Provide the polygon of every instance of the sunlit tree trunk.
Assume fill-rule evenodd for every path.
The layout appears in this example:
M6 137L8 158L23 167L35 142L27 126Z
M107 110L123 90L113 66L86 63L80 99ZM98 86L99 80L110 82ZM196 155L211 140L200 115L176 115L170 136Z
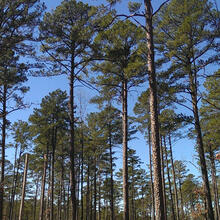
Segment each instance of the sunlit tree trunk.
M151 133L152 151L152 155L154 174L154 194L155 202L156 220L164 220L165 213L164 208L163 196L162 187L162 183L160 157L160 152L159 129L158 115L157 96L157 86L155 70L154 57L154 47L153 38L152 15L152 9L151 0L144 0L146 15L146 34L148 54L147 58L148 66L149 85L150 99L150 111Z
M23 220L22 219L23 215L22 217L23 212L24 204L25 195L26 187L27 174L28 168L28 154L26 154L25 157L25 163L24 172L23 179L22 192L21 201L19 213L19 220Z

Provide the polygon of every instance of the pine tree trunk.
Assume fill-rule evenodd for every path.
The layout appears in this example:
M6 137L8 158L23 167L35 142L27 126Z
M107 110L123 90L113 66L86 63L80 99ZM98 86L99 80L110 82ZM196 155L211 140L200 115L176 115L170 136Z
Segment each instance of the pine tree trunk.
M160 156L160 148L159 133L159 129L157 99L157 87L155 70L154 57L154 47L153 38L152 15L152 9L151 0L144 0L146 15L146 36L147 40L148 58L147 60L148 62L149 88L150 96L150 114L151 130L152 154L154 173L154 194L155 202L156 220L164 220L165 212L164 207L162 187L161 166L160 161L161 163Z
M84 137L83 132L82 130L81 145L81 220L85 219L84 218L84 210L83 195L84 197L83 189L84 175L83 176L84 168Z
M12 180L13 185L11 191L10 203L9 206L10 206L9 209L9 220L12 220L13 212L14 201L15 193L15 188L17 180L16 179L17 175L16 174L16 168L17 156L18 146L16 143L15 150L15 158L14 162L13 177L13 182Z
M165 156L166 160L167 172L168 181L169 185L170 199L171 205L172 215L172 219L175 220L176 220L175 212L174 207L173 197L171 184L170 171L169 167L168 156L166 143L166 139L164 136L164 142Z
M50 207L51 207L50 212L51 210L50 215L50 220L53 220L54 216L54 172L55 156L56 140L56 128L54 129L53 127L51 138L52 136L51 144L52 142L52 150L51 167L51 197L50 204L51 202Z
M7 112L6 109L6 105L7 97L6 99L7 91L7 86L5 85L3 85L3 89L2 106L2 135L1 152L1 174L0 191L0 220L3 219L4 205L4 188L5 170L5 154L6 130L6 125L7 121L6 116Z
M165 170L164 159L164 155L162 143L162 138L161 136L160 151L161 164L161 168L162 184L163 199L164 201L163 200L164 206L164 210L167 210L166 195L166 188L165 179L165 175L164 168ZM165 212L164 216L164 220L167 220L167 212Z
M19 156L18 160L16 173L14 187L13 191L12 204L12 212L11 219L13 219L13 214L14 216L14 218L17 219L16 213L17 209L17 203L14 203L15 198L16 194L16 190L18 186L18 183L17 185L19 178L18 179L19 175L19 171L21 163L21 159L23 152L20 148L20 150ZM15 208L15 212L14 210Z
M69 86L70 90L69 97L69 112L70 130L70 149L69 153L70 161L70 188L71 196L72 214L72 220L76 220L76 211L77 207L76 200L76 189L75 170L75 155L74 136L74 55L72 55L71 66L71 71L69 79Z
M101 220L101 172L99 172L99 182L98 193L99 197L98 208L98 214L99 212L98 217L99 215L98 219Z
M89 220L90 203L90 178L89 180L90 176L90 166L88 163L87 172L87 184L86 199L86 220Z
M128 155L127 136L127 96L127 81L128 80L124 79L122 87L122 101L123 105L122 109L123 131L123 193L124 211L124 220L129 220L129 207L128 182Z
M49 170L48 177L48 185L47 194L46 209L46 220L50 220L50 212L51 214L50 208L52 207L50 207L51 191L51 154L48 154L48 172Z
M151 187L151 191L152 207L152 220L155 220L155 206L154 191L153 179L152 166L152 162L151 147L151 139L150 124L148 126L148 136L149 152L149 163L150 175Z
M172 170L173 177L174 189L175 200L176 210L177 216L176 214L177 220L181 219L180 218L179 213L178 196L177 187L176 181L176 177L174 165L173 158L172 148L171 137L169 133L168 136L168 137L170 149L170 155Z
M93 194L94 200L94 206L93 204L94 208L94 215L93 219L96 220L97 213L96 209L97 205L97 181L96 180L97 176L96 169L97 171L96 166L96 157L94 163L95 163L94 166L94 196Z
M34 212L33 217L34 215L34 220L36 220L36 216L37 202L38 193L39 187L39 178L40 178L38 174L36 185L35 195L34 200L34 204L33 208Z
M197 82L196 75L193 75L191 68L191 65L189 64L190 65L189 72L189 77L192 102L193 108L193 112L195 123L195 129L197 137L197 146L200 162L201 169L203 182L205 187L205 193L207 200L207 204L208 214L209 220L214 220L214 215L212 206L212 202L210 189L209 185L207 169L205 158L205 156L203 142L202 136L200 123L199 116L198 106L197 93Z
M45 189L46 179L47 162L48 155L46 153L44 156L44 164L43 173L41 187L41 191L40 204L39 219L39 220L43 220L44 206Z
M114 220L114 187L113 172L113 158L112 153L113 155L112 150L112 139L110 125L109 127L109 147L110 163L110 178L111 178L110 182L111 180L110 185L111 185L110 188L110 204L111 216L111 220Z
M209 147L209 152L211 164L211 171L212 179L213 191L215 202L215 207L216 219L219 219L220 215L219 203L218 188L216 176L216 173L215 160L213 151L210 144Z
M22 219L23 215L22 217L24 205L25 194L26 186L27 175L28 165L28 154L26 154L25 157L25 165L24 170L23 181L22 192L21 201L19 213L19 220L23 220Z

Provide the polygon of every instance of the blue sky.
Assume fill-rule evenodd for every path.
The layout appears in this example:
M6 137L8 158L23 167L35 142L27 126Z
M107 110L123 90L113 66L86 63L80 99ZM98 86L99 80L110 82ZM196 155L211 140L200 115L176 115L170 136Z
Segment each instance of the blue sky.
M30 77L28 81L27 85L30 86L30 90L25 97L26 102L32 103L31 108L27 109L17 112L13 113L9 118L13 121L22 120L27 120L29 116L32 112L33 108L38 107L41 102L41 99L49 93L57 89L68 90L68 81L66 75L46 78L44 77ZM196 162L194 155L194 142L190 140L186 139L182 139L177 142L173 147L174 154L174 158L179 160L190 161L195 164ZM137 151L137 154L145 164L148 163L148 147L144 138L142 134L137 134L137 138L129 143L129 147L130 146ZM97 93L95 91L86 89L82 87L77 87L76 90L77 97L79 93L83 95L87 101ZM129 109L129 114L133 114L132 111L133 106L144 87L142 89L138 89L136 92L130 93L128 103L131 107ZM57 6L62 1L58 0L48 0L44 1L49 11ZM122 151L118 150L119 159L117 164L118 168L122 167ZM153 2L153 6L156 10L162 1L160 0L155 0ZM189 163L187 163L188 167L189 167L191 172L198 174L198 171ZM126 5L128 1L123 1L124 3L120 5L120 10L122 11L126 10ZM94 106L87 105L87 111L95 110ZM93 1L82 1L88 3L93 3L97 4L103 1ZM7 151L10 158L11 156L11 151ZM184 112L184 109L179 109L179 111Z

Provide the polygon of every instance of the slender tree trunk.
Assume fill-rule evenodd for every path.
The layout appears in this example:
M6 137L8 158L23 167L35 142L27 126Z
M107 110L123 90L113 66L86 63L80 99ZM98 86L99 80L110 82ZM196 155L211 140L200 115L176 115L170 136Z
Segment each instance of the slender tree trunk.
M184 215L184 210L183 206L184 208L183 199L182 188L182 184L180 178L178 181L179 187L180 197L181 207L181 211L182 213L181 218L185 219L184 218L185 214Z
M193 108L193 112L195 123L194 122L197 139L197 146L200 162L201 169L203 182L205 187L205 193L207 200L207 204L208 214L209 220L214 220L214 215L212 206L212 202L210 189L209 185L207 169L205 158L205 156L203 142L202 136L200 123L199 116L198 104L197 95L197 82L196 75L192 73L191 65L188 66L190 66L189 71L189 76L191 95Z
M164 155L162 143L162 138L161 136L160 151L161 164L161 168L162 184L163 199L164 201L163 200L164 204L164 210L167 210L166 195L166 188L165 179L165 175L164 168L165 170L164 159ZM167 218L167 212L165 212L164 216L164 220L168 219Z
M166 143L166 139L164 135L164 142L165 156L166 160L167 172L168 181L169 185L170 199L171 205L172 215L172 219L175 220L176 220L174 205L172 191L171 183L170 172L168 158L167 148Z
M154 57L154 47L153 38L152 15L152 9L151 0L144 0L146 15L146 36L147 40L148 58L147 60L148 62L149 88L150 96L150 110L151 118L150 116L151 128L151 136L152 146L153 156L152 154L154 173L154 192L155 204L156 216L156 220L164 220L165 212L164 207L162 187L162 183L160 157L160 152L159 129L158 115L157 98L157 86L155 70Z
M113 158L112 153L113 155L112 148L112 138L110 126L109 127L109 146L110 162L110 179L111 177L110 182L111 180L110 185L111 183L110 190L110 195L111 193L110 200L110 204L111 216L111 220L114 220L114 187L113 172Z
M51 210L50 215L50 220L53 220L54 216L54 171L55 157L56 141L56 128L53 128L51 138L52 136L51 144L52 142L52 150L51 167L51 193L50 208L51 206L50 212Z
M172 149L171 136L172 135L168 134L169 145L170 149L170 155L172 170L173 177L174 189L175 200L176 210L177 216L176 214L177 220L179 220L180 219L179 212L178 195L177 188L176 180L175 167L174 169L173 154Z
M44 155L44 164L43 173L41 187L41 191L40 204L39 219L39 220L43 220L44 206L45 189L46 178L47 162L48 155L47 155L48 153Z
M22 219L23 215L22 217L24 205L25 194L26 186L27 175L28 167L28 154L26 154L25 157L25 165L24 170L23 181L22 192L21 201L19 213L19 220L23 220Z
M46 209L46 220L50 220L50 216L51 212L50 210L51 206L50 208L51 191L51 154L48 154L48 172L49 170L48 177L48 185L47 194Z
M129 204L128 185L128 158L127 133L127 93L127 81L125 78L123 82L122 95L122 100L123 104L122 109L123 119L123 192L124 210L124 220L129 220Z
M34 200L34 207L33 208L34 212L33 217L34 215L34 220L36 220L36 216L37 202L38 193L39 187L39 178L40 178L38 174L36 185L36 188Z
M215 160L213 151L210 144L209 147L209 152L211 164L211 171L212 179L213 191L215 202L215 207L216 219L219 219L220 215L219 203L218 188L216 176L216 173Z
M70 199L70 195L69 197L70 191L70 183L68 184L67 195L67 204L66 215L66 219L69 220L69 214L70 206L69 208Z
M96 210L97 206L97 181L96 180L97 176L96 169L97 171L96 166L96 157L94 163L95 163L94 166L94 197L93 195L94 199L94 215L93 219L96 220L97 212Z
M155 220L155 206L154 191L153 179L152 166L152 162L151 147L151 139L150 124L148 126L148 140L149 144L148 142L149 146L149 163L150 175L151 187L151 191L152 207L152 220Z
M99 193L98 191L99 198L98 207L99 216L98 214L99 218L97 219L101 220L101 172L99 172L99 185L98 189Z
M0 220L4 219L3 218L4 206L3 207L4 201L4 188L5 170L5 151L6 133L6 125L7 121L6 116L7 112L6 107L7 97L7 86L5 85L3 85L3 89L2 106L2 135L1 152L1 174L0 191Z
M90 204L90 195L89 197L90 193L90 179L89 181L90 175L90 166L88 163L87 172L87 185L86 200L86 220L89 220L89 216Z
M21 159L23 152L20 148L19 159L18 157L17 167L14 186L13 192L12 203L12 212L11 219L13 219L13 214L14 216L14 218L17 219L17 215L16 217L17 213L16 213L17 211L17 203L14 204L15 197L16 195L16 199L17 198L16 194L15 194L17 186L19 185L17 184L18 182L19 171L21 163ZM15 208L15 212L14 210Z
M84 218L84 208L83 197L84 195L83 190L84 174L83 176L84 168L84 139L83 130L82 130L81 145L81 220L85 219ZM82 129L82 126L81 128Z
M12 184L13 183L11 191L10 203L9 208L9 220L12 220L13 212L14 201L15 193L15 185L16 183L14 182L17 182L15 178L16 178L16 166L17 158L18 146L16 143L15 150L15 158L14 163L13 176L13 180Z
M72 220L76 220L76 211L77 207L76 198L76 189L75 170L75 155L74 136L74 64L74 54L72 54L71 67L71 71L69 79L69 86L70 90L69 97L69 111L70 129L70 152L69 150L70 156L69 154L70 160L70 186L71 196L72 214Z

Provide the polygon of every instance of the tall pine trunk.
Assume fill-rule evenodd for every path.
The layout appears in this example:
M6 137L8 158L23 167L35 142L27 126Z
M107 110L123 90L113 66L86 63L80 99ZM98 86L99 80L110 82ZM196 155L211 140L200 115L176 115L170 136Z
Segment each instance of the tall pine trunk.
M84 194L83 189L84 175L83 171L84 173L84 137L83 130L82 130L81 137L81 194L80 192L81 196L81 220L85 219L84 218L84 204L83 200ZM81 130L82 128L82 127L81 125Z
M94 168L94 191L93 198L94 204L93 202L94 210L94 214L93 212L94 216L93 219L96 220L97 212L96 210L97 206L97 179L96 181L97 175L96 160L97 160L95 155Z
M189 63L189 75L190 89L192 102L194 119L195 121L194 126L195 124L195 129L197 137L197 147L200 161L200 165L202 174L202 177L204 185L205 193L207 201L208 216L209 220L214 220L214 215L212 206L212 202L210 188L208 178L207 168L206 163L204 149L202 135L199 117L198 103L197 94L197 81L196 74L193 74L192 69L190 62Z
M113 171L113 159L112 144L112 138L110 126L109 127L109 147L110 163L110 179L111 177L110 182L110 204L111 216L111 220L114 220L114 186Z
M37 209L37 202L39 187L39 180L40 176L38 174L36 185L35 195L34 199L33 212L34 210L33 216L33 220L36 220L36 215L37 211L36 213Z
M146 15L146 34L148 54L147 59L148 57L148 69L149 81L150 103L150 110L151 134L152 150L152 154L154 174L154 194L155 202L156 220L164 220L165 212L164 207L162 187L161 167L160 160L160 152L159 129L158 115L157 98L157 86L155 69L154 58L154 47L153 38L152 15L152 9L151 0L144 0Z
M216 173L215 160L213 151L210 144L209 147L209 153L211 164L211 171L212 179L213 191L215 202L215 207L216 219L219 219L220 215L219 203L218 188L216 176Z
M171 180L170 175L170 171L168 159L168 155L166 143L166 139L164 135L163 139L164 137L164 144L165 156L166 160L167 172L168 181L169 185L170 199L171 205L172 215L172 219L175 220L176 220L174 205L173 199L172 188Z
M12 183L13 183L11 191L11 194L9 206L10 206L9 209L9 220L12 220L13 212L14 203L15 191L16 181L17 183L16 176L17 178L16 171L16 166L17 158L18 146L16 143L15 150L15 156L14 165L13 174L13 178ZM19 159L20 161L20 156Z
M41 187L41 191L40 204L39 219L39 220L43 220L44 206L45 189L46 180L46 177L47 163L48 153L44 155L44 162L43 173Z
M71 72L69 78L69 86L70 90L69 95L69 112L70 130L70 149L69 153L70 161L70 188L71 196L72 214L72 220L76 220L76 210L77 206L76 201L76 189L75 170L75 156L74 137L74 55L72 55L71 66Z
M129 220L129 204L128 185L128 158L127 133L127 93L127 80L125 79L123 80L122 89L122 105L123 103L122 110L123 129L123 193L124 211L124 220Z
M26 187L27 174L28 166L28 154L26 154L25 157L25 162L24 173L23 177L22 192L21 201L19 213L19 218L17 219L22 220L23 215L22 217L23 212L24 204L25 195Z
M160 151L161 164L161 168L162 184L163 200L164 206L164 210L167 210L166 193L166 186L165 179L165 175L164 168L165 170L164 159L164 155L162 143L162 137L161 135ZM165 212L164 216L164 220L167 220L167 212Z
M178 195L177 188L176 180L176 177L174 165L173 156L172 147L171 136L172 135L168 134L168 138L170 150L170 154L171 164L173 177L174 191L175 198L176 214L177 220L179 220L180 219L179 212Z
M148 126L148 137L149 153L149 164L150 174L151 190L152 207L152 220L155 220L155 206L154 191L153 175L152 170L152 161L151 146L152 148L151 143L151 139L150 124Z
M3 207L4 199L4 188L5 170L5 151L6 133L6 122L7 124L6 113L7 115L6 107L7 97L6 99L7 91L7 86L5 85L3 85L3 89L2 106L2 135L1 152L1 173L0 190L0 220L4 219L3 218L4 205Z

